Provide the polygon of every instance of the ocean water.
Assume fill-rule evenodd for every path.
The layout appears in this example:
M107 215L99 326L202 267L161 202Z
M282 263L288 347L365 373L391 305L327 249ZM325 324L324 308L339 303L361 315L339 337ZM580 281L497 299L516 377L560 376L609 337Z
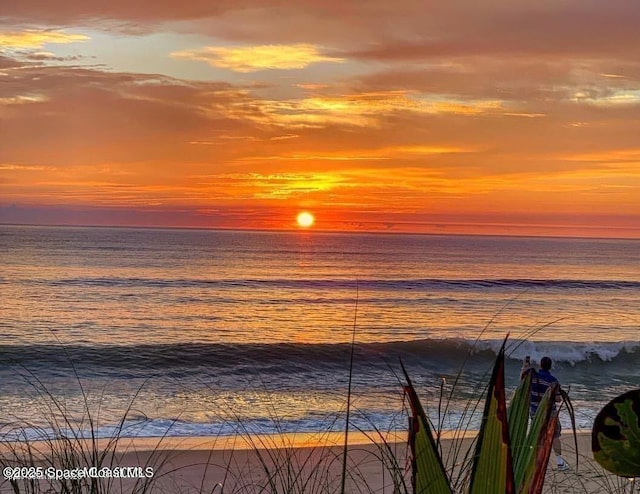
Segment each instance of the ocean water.
M632 240L268 232L5 226L0 228L1 269L0 274L0 424L5 437L52 435L64 416L73 418L74 429L88 430L90 415L98 435L109 435L122 420L125 435L161 436L323 431L343 428L351 339L355 334L354 400L353 426L366 430L405 428L406 416L399 370L400 358L408 369L431 416L444 428L477 427L478 417L466 413L468 403L478 400L499 346L508 333L507 385L514 388L523 356L554 358L554 372L572 396L579 428L588 428L599 409L617 394L640 385L640 241ZM566 413L560 417L566 427L570 424Z

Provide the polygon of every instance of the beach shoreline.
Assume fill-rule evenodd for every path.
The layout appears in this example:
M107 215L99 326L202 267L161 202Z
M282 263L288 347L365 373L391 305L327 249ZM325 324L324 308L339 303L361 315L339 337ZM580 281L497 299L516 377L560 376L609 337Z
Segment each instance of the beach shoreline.
M290 482L293 489L314 486L309 492L334 492L340 480L343 450L340 433L322 438L316 434L293 434L246 437L130 438L120 438L118 445L104 461L102 466L151 468L153 472L153 492L171 492L190 493L211 492L224 486L224 492L256 492L268 485L276 489ZM347 491L394 492L394 482L402 481L410 488L410 478L407 443L398 436L394 442L376 443L362 433L354 432L349 435ZM591 457L590 446L590 434L581 431L578 435L578 466L576 470L576 454L572 434L564 434L562 440L565 457L572 467L567 473L555 470L553 453L550 460L544 493L585 493L614 492L613 487L623 485L626 481L604 473ZM447 467L457 468L452 454L462 458L473 440L473 433L463 438L454 438L450 434L442 439L443 458ZM117 487L125 492L142 479L125 479L119 481ZM0 487L0 493L12 492L6 479ZM41 463L46 466L61 468L48 458ZM46 455L46 448L40 443L31 445ZM97 441L97 449L105 447L107 439ZM1 454L6 458L8 443L3 443ZM390 467L393 456L395 472Z

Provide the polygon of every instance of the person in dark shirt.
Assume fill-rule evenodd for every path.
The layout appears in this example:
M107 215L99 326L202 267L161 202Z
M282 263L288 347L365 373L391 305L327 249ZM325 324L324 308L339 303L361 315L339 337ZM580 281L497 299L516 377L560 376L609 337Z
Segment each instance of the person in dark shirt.
M540 360L540 370L537 371L529 365L528 369L523 369L523 376L526 371L532 372L531 396L530 407L530 416L533 418L544 395L548 388L554 383L559 383L557 378L551 374L552 360L546 356ZM561 425L559 419L554 432L553 447L556 457L558 470L564 471L568 469L568 465L562 456L562 447L560 439L561 431ZM554 402L552 413L557 413L557 408ZM560 395L557 395L556 402L561 400Z

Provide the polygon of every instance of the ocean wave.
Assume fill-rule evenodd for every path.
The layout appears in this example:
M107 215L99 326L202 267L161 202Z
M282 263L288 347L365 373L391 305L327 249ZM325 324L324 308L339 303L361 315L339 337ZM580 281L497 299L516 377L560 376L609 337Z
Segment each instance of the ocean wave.
M199 437L222 438L232 436L238 436L247 439L252 444L251 439L264 435L275 435L272 439L262 438L269 444L271 440L275 445L278 437L282 439L284 434L312 434L320 438L331 432L342 432L345 426L344 416L338 413L323 417L305 416L296 419L244 418L228 421L195 422L173 418L158 418L139 420L127 420L122 423L104 424L91 430L78 428L65 430L53 430L44 423L40 426L32 426L16 427L16 424L0 424L0 439L7 441L30 440L35 441L59 438L61 432L71 437L82 438L142 438ZM404 436L406 429L406 416L394 410L359 410L357 414L350 418L351 428L365 433L394 432ZM477 410L473 413L463 409L449 409L442 420L441 426L444 431L458 431L461 423L469 431L478 431L481 423L481 410ZM576 418L577 429L591 429L597 410L582 410ZM570 418L565 414L561 414L560 419L564 428L569 430L571 426Z
M347 365L350 348L349 344L298 344L294 343L248 344L181 343L177 344L107 345L0 345L0 369L17 366L28 369L37 368L105 368L128 370L144 369L157 372L168 372L191 368L215 370L240 374L253 372L257 369L273 374L329 370ZM502 344L501 340L425 339L418 340L357 344L355 350L355 365L382 368L401 358L410 365L432 368L458 366L466 361L468 365L490 365ZM589 342L508 340L507 353L508 360L520 362L527 354L535 361L546 355L558 363L573 366L600 364L634 366L640 365L640 341L608 342L593 343Z
M357 285L360 289L377 290L409 289L420 290L473 290L480 289L549 290L555 289L586 290L636 290L640 288L640 281L622 280L539 279L430 279L365 279L357 281L353 279L191 279L184 278L179 279L109 277L79 277L49 280L37 279L26 280L25 283L46 284L54 286L110 287L188 288L193 287L201 288L206 287L225 289L250 288L321 289L355 289Z
M267 444L271 441L276 445L277 438L285 434L314 434L321 438L325 434L344 430L344 419L337 415L322 418L306 417L295 419L280 419L276 420L268 418L254 419L239 418L235 421L194 422L173 418L157 418L138 421L134 420L127 420L120 424L101 425L91 430L82 428L54 430L43 424L39 427L17 427L13 424L0 424L0 439L4 441L17 441L26 439L35 441L59 438L61 433L71 437L90 439L112 438L116 436L120 438L154 438L185 437L200 437L221 438L227 436L238 436L250 440L261 435L276 435ZM404 432L407 418L395 412L378 412L349 418L352 428L363 432L392 431L396 430ZM476 420L473 425L477 426L480 420Z
M604 342L541 341L515 340L510 340L506 348L506 354L509 359L521 361L528 355L534 363L539 362L542 357L547 356L557 363L564 363L573 366L581 364L607 363L626 362L630 359L640 359L640 341ZM495 355L503 342L496 340L480 340L473 351L489 351Z

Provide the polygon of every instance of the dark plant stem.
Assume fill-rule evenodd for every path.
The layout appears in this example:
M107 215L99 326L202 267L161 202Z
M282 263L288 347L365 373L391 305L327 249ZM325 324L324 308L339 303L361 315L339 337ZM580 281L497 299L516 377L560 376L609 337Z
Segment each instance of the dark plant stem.
M352 383L353 368L355 344L356 327L358 303L358 283L356 279L356 295L354 317L352 333L352 337L349 367L348 387L347 396L346 418L345 429L345 436L343 452L343 457L341 483L341 488L340 493L345 494L347 462L348 438L349 431L350 411L351 405Z

